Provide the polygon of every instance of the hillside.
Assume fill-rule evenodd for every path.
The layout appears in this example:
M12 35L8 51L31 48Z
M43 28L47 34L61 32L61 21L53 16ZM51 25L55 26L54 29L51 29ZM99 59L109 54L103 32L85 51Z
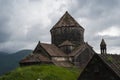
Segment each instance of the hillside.
M20 51L19 51L15 53L10 54L2 52L0 52L0 75L4 74L5 73L14 69L19 66L19 61L26 56L32 52L32 50L22 50Z
M71 68L67 69L67 68L60 67L53 65L33 65L35 66L21 67L20 67L15 70L4 75L0 77L0 80L77 80L78 77L80 72L79 70L75 68Z

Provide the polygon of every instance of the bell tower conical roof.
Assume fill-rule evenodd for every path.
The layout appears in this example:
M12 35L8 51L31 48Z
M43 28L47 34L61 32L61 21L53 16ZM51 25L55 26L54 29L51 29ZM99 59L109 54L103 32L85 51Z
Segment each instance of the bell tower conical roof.
M103 38L100 44L100 46L106 46L106 44Z
M79 24L68 12L67 10L65 13L60 19L53 27L51 30L55 28L64 27L79 27L83 29L85 29L80 25Z

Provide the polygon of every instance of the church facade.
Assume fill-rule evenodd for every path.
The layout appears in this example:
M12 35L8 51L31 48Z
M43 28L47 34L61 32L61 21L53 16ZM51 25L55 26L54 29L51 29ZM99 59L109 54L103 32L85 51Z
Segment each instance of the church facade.
M95 53L95 52L91 46L88 43L84 42L84 30L85 30L71 15L67 12L65 12L65 13L60 19L52 28L50 31L51 35L51 44L43 43L42 43L39 41L36 47L32 53L20 61L20 65L22 66L26 65L41 64L54 64L58 66L69 67L75 66L80 67L84 67L92 57Z

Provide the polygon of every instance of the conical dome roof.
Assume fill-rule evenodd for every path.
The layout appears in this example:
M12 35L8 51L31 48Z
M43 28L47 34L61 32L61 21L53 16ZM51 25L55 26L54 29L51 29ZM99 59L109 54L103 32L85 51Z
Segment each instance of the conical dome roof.
M78 22L66 11L65 13L60 19L53 27L51 30L55 28L62 27L79 27L83 29L85 29L81 26L80 26Z

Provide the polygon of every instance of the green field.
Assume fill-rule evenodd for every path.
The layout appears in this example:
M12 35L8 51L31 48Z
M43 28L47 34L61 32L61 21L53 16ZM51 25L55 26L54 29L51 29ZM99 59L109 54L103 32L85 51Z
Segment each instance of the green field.
M78 77L80 73L80 72L81 71L76 68L66 68L60 67L53 65L33 65L35 66L21 67L20 67L15 70L4 75L0 77L0 80L77 80Z

